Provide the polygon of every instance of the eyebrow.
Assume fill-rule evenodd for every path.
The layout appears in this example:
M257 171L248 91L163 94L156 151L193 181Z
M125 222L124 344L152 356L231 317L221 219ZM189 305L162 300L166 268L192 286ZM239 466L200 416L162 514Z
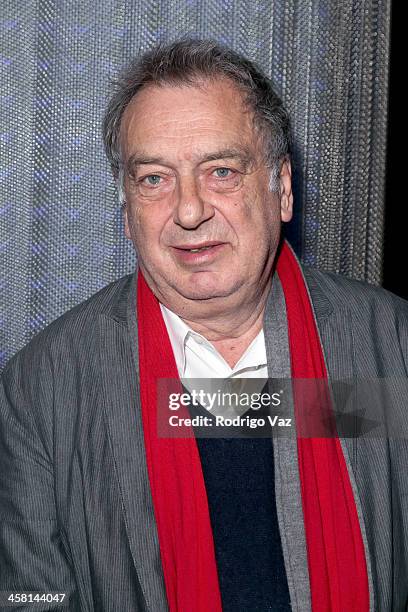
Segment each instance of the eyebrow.
M209 161L214 161L218 159L237 159L245 163L248 163L253 160L253 156L247 148L243 149L229 148L228 149L224 149L213 152L206 155L200 160L200 164L201 163Z
M254 158L248 148L226 148L203 155L198 161L199 164L220 159L236 159L242 162L246 169L254 159ZM159 164L157 165L171 166L163 157L151 157L143 154L135 153L128 159L127 167L134 169L141 165Z

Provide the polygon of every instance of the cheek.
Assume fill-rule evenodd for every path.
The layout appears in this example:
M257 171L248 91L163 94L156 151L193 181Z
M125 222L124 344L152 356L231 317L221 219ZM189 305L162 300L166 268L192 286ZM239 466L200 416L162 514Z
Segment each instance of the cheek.
M269 252L270 248L274 246L280 235L280 212L278 206L269 193L253 198L248 193L243 200L242 214L240 216L240 220L236 220L237 233L241 243L245 243L245 250L253 254L253 263L257 259L257 255L262 258L263 253Z
M166 223L167 219L160 215L160 211L151 206L132 206L131 213L128 217L133 242L138 250L146 252L150 254L160 248L160 242L163 229Z
M139 231L141 224L142 212L140 207L134 204L128 204L127 213L128 224L130 228L133 232Z
M268 233L273 225L275 225L277 215L274 204L267 196L258 195L254 196L250 194L245 194L243 201L242 214L241 212L242 225L245 225L249 233L262 235Z

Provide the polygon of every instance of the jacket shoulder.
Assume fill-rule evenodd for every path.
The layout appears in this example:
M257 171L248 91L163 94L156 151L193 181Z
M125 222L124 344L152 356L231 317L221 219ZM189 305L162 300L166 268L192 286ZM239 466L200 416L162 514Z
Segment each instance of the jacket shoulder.
M379 286L331 272L324 271L309 267L303 265L304 276L314 305L328 309L338 310L346 308L350 311L362 312L381 313L385 316L387 312L403 317L408 317L408 301Z
M338 355L337 345L347 337L352 339L354 364L360 363L360 372L375 372L377 376L406 376L408 372L408 302L381 287L333 273L304 267L304 275L309 291L321 337L331 355Z

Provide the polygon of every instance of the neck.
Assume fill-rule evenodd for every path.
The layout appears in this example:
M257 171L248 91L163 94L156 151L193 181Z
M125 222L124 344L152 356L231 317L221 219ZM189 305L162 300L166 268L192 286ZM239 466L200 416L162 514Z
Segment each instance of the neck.
M140 263L145 278L153 292L161 303L177 315L192 329L206 338L218 351L232 369L261 330L263 326L263 319L267 300L271 286L274 268L273 264L274 258L264 267L261 277L255 282L244 285L235 293L227 297L217 298L206 300L205 307L197 301L184 298L177 292L162 291L160 285L156 283Z
M263 326L263 318L264 308L253 322L247 322L244 326L231 328L230 331L224 330L222 332L214 330L215 328L204 328L189 321L185 321L193 330L199 333L209 340L226 361L231 368L235 366L248 347L261 330Z
M189 318L181 317L184 322L195 331L205 337L217 350L222 356L232 369L248 347L263 327L263 319L267 300L271 284L271 279L264 288L260 296L258 293L256 301L243 305L240 309L234 310L229 313L222 312L222 316Z

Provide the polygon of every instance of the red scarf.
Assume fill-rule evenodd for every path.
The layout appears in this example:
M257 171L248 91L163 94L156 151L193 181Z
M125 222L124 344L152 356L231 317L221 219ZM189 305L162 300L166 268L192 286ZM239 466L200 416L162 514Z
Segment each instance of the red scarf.
M218 612L222 610L212 534L205 485L195 438L159 438L157 434L157 379L179 377L171 345L158 302L140 271L138 277L137 304L139 352L140 388L147 464L157 526L166 589L170 612ZM298 438L298 457L313 612L366 612L369 608L368 582L364 548L351 485L339 438ZM278 256L276 269L284 292L287 314L292 378L306 378L325 379L327 375L322 349L309 297L298 262L285 242Z

